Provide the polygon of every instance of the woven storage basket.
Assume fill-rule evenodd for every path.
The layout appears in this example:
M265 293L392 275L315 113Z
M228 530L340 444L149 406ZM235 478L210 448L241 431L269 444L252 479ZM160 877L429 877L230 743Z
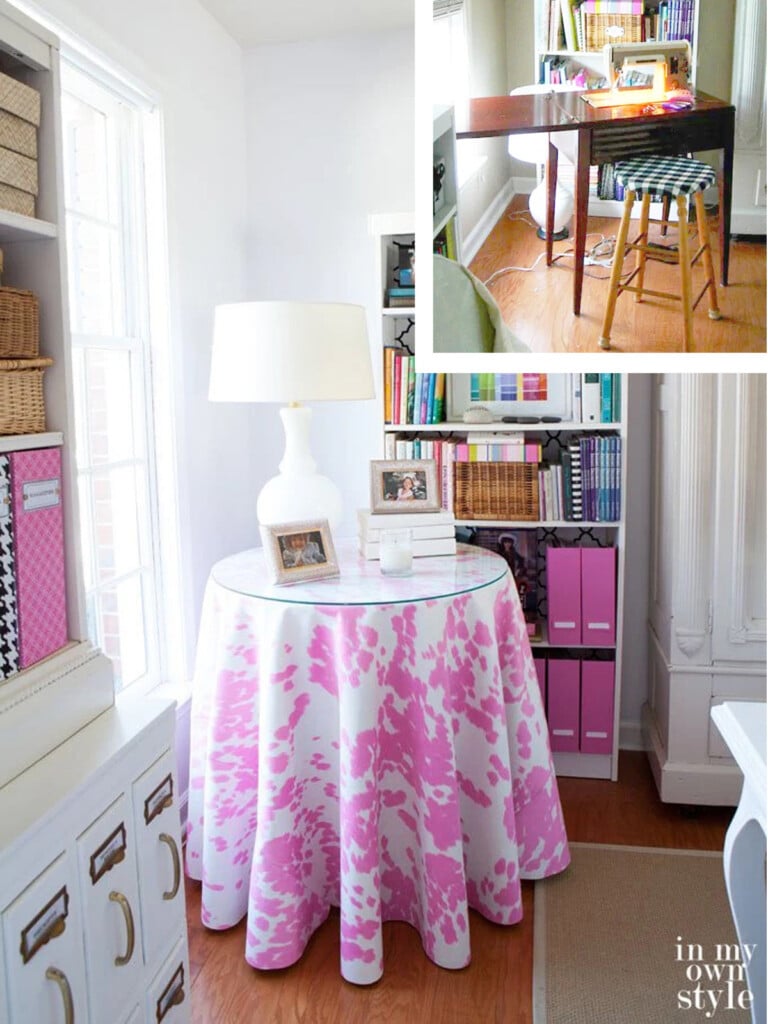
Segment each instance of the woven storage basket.
M21 118L39 127L41 116L41 99L39 91L3 73L0 73L0 107Z
M0 358L26 359L38 357L39 353L39 312L38 301L35 295L29 291L0 287Z
M7 210L27 216L35 217L35 196L2 183L0 183L0 209Z
M0 146L0 181L12 187L36 196L38 192L38 167L37 160L27 157Z
M455 462L454 511L455 519L470 520L505 520L534 521L539 518L538 485L538 464L529 463L482 462L467 463Z
M54 363L50 357L24 360L10 360L0 359L0 435L35 433L45 432L45 412L43 394L43 374L45 369Z
M8 149L33 159L37 159L38 154L37 137L37 129L35 125L4 110L0 109L0 145Z
M642 41L642 15L626 15L592 14L586 13L585 18L585 42L587 51L599 51L607 43L634 43Z

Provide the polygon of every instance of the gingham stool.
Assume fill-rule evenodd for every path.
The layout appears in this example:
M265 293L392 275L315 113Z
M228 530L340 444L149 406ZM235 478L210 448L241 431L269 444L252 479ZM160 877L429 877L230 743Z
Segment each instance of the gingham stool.
M636 292L636 301L641 301L644 294L682 301L684 321L685 351L691 350L693 338L693 312L707 289L709 293L709 318L720 319L708 228L703 199L703 190L717 182L715 172L708 164L688 158L644 157L620 162L614 166L615 178L625 189L624 207L616 243L608 298L600 341L600 348L610 349L610 335L618 295L624 290ZM668 225L666 220L651 220L649 216L651 196L674 196L677 202L679 235L678 251L648 245L648 226L650 222ZM665 263L679 263L681 274L681 295L644 289L645 262L648 255ZM694 198L697 220L699 248L691 258L687 208L687 198L692 194ZM707 278L696 300L692 301L691 268L701 256ZM642 195L640 232L634 242L627 242L633 205L637 195ZM628 250L635 250L638 254L636 266L625 282L621 283L623 261ZM637 286L630 284L637 276Z

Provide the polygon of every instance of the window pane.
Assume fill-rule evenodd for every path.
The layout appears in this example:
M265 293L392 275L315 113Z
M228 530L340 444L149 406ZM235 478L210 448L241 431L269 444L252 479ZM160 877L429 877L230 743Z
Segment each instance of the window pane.
M97 582L101 583L138 569L142 564L138 521L139 509L146 509L146 498L137 485L136 472L133 467L126 467L94 475L91 482L92 498L92 537L91 542L95 556Z
M116 233L113 228L81 219L70 214L67 225L68 235L69 285L72 331L79 334L122 336L125 332L124 301L120 263Z
M85 351L83 362L84 386L87 397L86 436L82 438L85 443L83 462L96 466L108 462L121 462L137 455L133 416L133 385L131 371L132 354L128 351L91 348Z
M64 140L64 160L68 207L91 217L106 220L110 217L109 189L109 177L104 174L104 168L109 165L107 119L103 112L69 94L62 96L62 110L65 129Z
M141 577L137 575L98 593L95 598L95 615L100 627L100 645L105 654L111 658L114 664L116 688L120 689L131 684L147 672L147 655L145 639L145 623L144 590Z

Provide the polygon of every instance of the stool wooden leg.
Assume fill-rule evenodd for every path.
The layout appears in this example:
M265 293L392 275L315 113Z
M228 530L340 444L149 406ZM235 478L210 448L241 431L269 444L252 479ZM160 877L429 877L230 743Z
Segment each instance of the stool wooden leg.
M649 217L651 197L650 193L645 193L642 198L640 225L640 243L644 246L648 244L648 233ZM637 282L638 291L635 297L636 302L642 301L646 258L646 254L643 249L638 250L637 265L638 269Z
M671 196L665 193L662 198L662 218L663 222L661 229L661 235L666 237L667 231L667 222L669 218L671 202Z
M617 239L609 286L609 292L599 344L602 349L610 349L610 333L614 317L620 279L622 271L632 209L635 199L635 193L628 189L625 196L625 201Z
M721 314L719 308L710 243L709 227L705 211L703 193L697 191L695 198L699 243L703 248L702 259L707 279L710 302L708 314L710 319L717 320L721 319Z
M685 349L686 353L691 350L693 342L692 292L691 281L691 273L686 196L680 194L677 199L679 238L679 260L681 276L681 295L683 308Z

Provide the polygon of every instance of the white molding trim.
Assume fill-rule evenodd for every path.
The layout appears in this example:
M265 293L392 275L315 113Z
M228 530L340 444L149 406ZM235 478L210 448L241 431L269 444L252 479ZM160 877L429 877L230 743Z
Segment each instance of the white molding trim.
M713 426L716 411L714 374L682 374L678 382L679 405L678 436L680 449L688 453L688 458L679 464L677 521L674 544L678 569L675 585L674 606L676 610L673 630L677 645L682 654L698 661L709 661L710 605L709 585L713 527L711 488L706 485L712 476Z
M461 253L461 261L466 267L471 262L515 195L513 180L509 179L486 209L478 222L466 238L462 238Z
M652 710L647 703L643 707L642 730L650 764L660 798L663 802L715 806L736 806L739 800L743 781L742 773L736 764L691 764L666 760L664 748L656 726Z
M734 47L731 101L736 108L735 129L735 145L737 149L762 149L765 144L766 134L765 127L766 85L765 67L766 63L766 36L765 32L766 0L741 0L737 4L734 35Z

